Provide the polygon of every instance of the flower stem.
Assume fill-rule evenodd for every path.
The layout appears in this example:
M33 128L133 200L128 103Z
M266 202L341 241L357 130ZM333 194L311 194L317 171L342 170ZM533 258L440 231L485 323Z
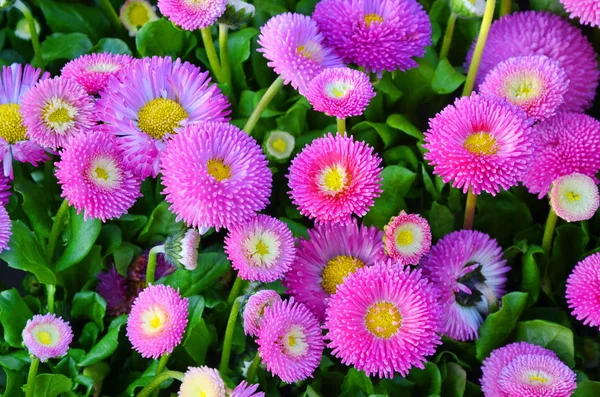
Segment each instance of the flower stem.
M263 112L276 95L282 89L284 82L282 78L278 77L271 85L267 90L263 96L250 116L243 129L247 134L251 135L252 131L258 122Z
M170 354L163 354L160 359L158 363L154 378L155 379L157 379L165 369L170 356ZM154 396L158 396L159 390L157 388L153 394Z
M544 251L547 255L550 255L551 248L553 236L557 221L558 218L556 213L551 207L549 213L549 214L546 222L543 237L542 247Z
M512 4L512 0L502 0L500 8L500 14L499 12L500 17L501 17L510 13L511 11Z
M43 61L41 48L38 35L33 16L30 10L21 0L16 0L15 6L24 16L27 21L29 27L34 54L35 61L37 65L35 65L43 70L45 65Z
M249 368L246 376L246 380L250 383L252 383L253 378L255 377L261 362L261 358L258 351L257 352Z
M49 265L53 263L57 244L64 224L68 216L69 210L69 206L67 201L63 200L58 210L52 226L48 243L46 251L46 258Z
M201 35L204 45L209 63L213 73L219 81L221 74L221 68L215 47L210 27L201 29Z
M468 230L472 229L476 207L477 200L478 196L473 193L471 188L469 188L466 204L465 211L464 224L463 228Z
M482 22L476 44L466 80L463 90L463 96L470 95L474 89L475 81L479 68L489 32L495 10L496 0L487 0Z
M228 85L230 89L232 84L231 75L231 69L229 57L228 46L228 35L229 27L224 24L219 24L219 49L221 64L221 77L220 82L223 84Z
M222 352L219 370L222 375L226 374L228 370L231 351L232 340L237 318L239 313L240 306L242 301L242 297L235 298L235 300L231 308L230 314L228 320L224 339Z
M109 18L110 22L114 29L116 29L119 33L123 33L123 26L119 17L109 0L99 0L99 5L105 15Z
M151 396L151 394L160 384L169 379L176 379L182 381L184 377L184 373L177 371L165 371L158 376L153 379L136 397L147 397Z
M344 118L337 118L337 131L340 135L344 135L342 134L346 133L346 119Z
M26 392L26 397L33 397L34 393L34 381L37 374L38 369L39 365L40 362L38 358L36 357L31 356L32 358L31 364L29 370L27 379Z
M440 60L446 58L447 58L450 49L453 36L455 28L457 17L458 16L454 13L452 11L448 20L442 45L439 57Z
M47 304L49 313L54 313L54 304L55 298L56 286L51 284L47 284L46 286L47 298Z
M244 280L237 276L231 289L227 299L228 305L232 305L234 301L240 294L244 281Z
M159 245L152 248L149 253L148 258L146 273L146 285L154 283L155 279L155 274L157 259L157 255L160 253L164 253L164 245Z

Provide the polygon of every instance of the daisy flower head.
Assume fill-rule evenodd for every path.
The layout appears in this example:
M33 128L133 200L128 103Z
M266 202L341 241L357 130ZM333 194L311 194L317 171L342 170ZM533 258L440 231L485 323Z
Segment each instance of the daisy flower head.
M325 68L345 66L339 57L323 44L323 37L315 22L311 17L296 13L287 12L275 16L268 20L261 28L258 40L259 50L268 61L268 65L283 79L285 84L290 84L302 93L307 84Z
M127 212L140 195L141 180L133 174L123 161L123 152L118 144L116 137L107 133L100 128L95 129L75 136L66 148L61 151L61 161L56 163L56 175L62 188L62 195L79 213L84 212L84 219L100 219L104 222L108 219L117 218Z
M249 384L245 381L243 381L235 388L234 388L229 397L265 397L265 392L257 392L258 384Z
M316 111L322 112L330 116L343 119L352 116L361 116L375 94L369 76L362 72L345 67L339 68L329 68L325 69L320 73L309 83L305 94L307 99Z
M563 111L582 112L591 106L595 96L600 74L598 68L597 55L588 39L582 34L581 30L559 16L548 12L528 11L508 14L492 24L483 54L476 81L480 85L492 69L502 62L510 58L535 55L543 55L558 62L560 67L565 71L570 86L564 96L564 103L559 110ZM465 67L469 66L475 46L474 42L468 55Z
M278 162L285 162L290 156L295 147L295 137L287 132L279 130L274 130L268 133L268 134L263 142L263 149L266 154L268 159Z
M596 212L599 206L600 198L597 185L593 179L585 174L574 173L559 178L553 184L550 194L550 198L552 207L559 217L569 222L581 221L590 219Z
M208 72L203 72L197 67L179 59L173 60L169 57L153 57L133 62L118 78L111 78L97 103L98 112L101 118L107 125L108 131L120 137L119 141L124 150L125 161L142 179L151 175L155 177L159 173L160 155L166 145L167 140L185 126L210 121L225 121L229 104L217 86L211 83Z
M245 334L254 337L257 335L263 318L266 307L270 307L276 302L281 300L280 294L273 290L262 290L255 293L249 297L243 312L243 325Z
M105 299L107 312L109 315L116 316L128 313L130 309L132 301L129 290L127 279L118 273L114 265L104 272L100 272L97 276L98 282L96 289L98 293Z
M183 230L167 238L164 245L165 256L168 262L173 266L183 268L190 271L196 269L198 256L198 248L201 240L201 236L197 229L189 229Z
M571 18L579 18L579 22L585 25L589 25L597 27L600 27L600 3L594 0L559 0L564 6L567 12L569 12Z
M483 232L468 230L460 230L447 235L438 242L421 261L420 265L424 275L429 279L440 292L440 302L444 310L441 330L445 335L460 341L467 341L476 339L478 335L478 329L483 321L483 315L487 314L489 305L501 298L504 293L504 287L507 280L506 273L510 270L502 256L502 250L496 241Z
M600 252L589 256L578 263L568 277L566 288L566 297L569 308L572 310L572 315L587 325L600 328L600 309L597 304L600 293Z
M67 63L61 70L61 77L65 79L71 79L83 87L88 94L93 95L97 94L106 87L111 76L119 76L134 60L128 55L122 55L107 53L95 53L81 56Z
M424 368L425 357L434 354L437 346L442 343L439 331L439 319L442 314L433 285L422 276L421 271L405 267L391 258L370 267L365 267L350 275L330 299L324 328L328 330L326 336L333 355L340 358L343 363L365 372L368 376L393 377L396 372L405 377L412 367Z
M130 36L135 37L137 33L146 23L157 20L159 19L155 11L155 7L145 0L127 0L120 9L119 16L123 25L128 31Z
M204 366L198 367L189 367L185 373L178 394L179 397L196 397L200 396L213 397L225 397L228 395L226 386L220 375L218 370Z
M533 129L535 151L529 161L527 170L523 176L523 183L532 194L538 194L539 199L543 197L550 191L552 183L559 178L574 173L580 173L591 177L596 181L595 175L600 169L600 122L592 117L584 114L574 113L559 113L553 117L538 123Z
M564 101L564 96L568 89L569 83L566 74L558 62L542 55L514 57L500 63L490 71L481 85L479 91L482 95L499 97L522 109L529 117L540 120L553 116Z
M289 168L288 185L291 189L290 193L293 203L298 206L301 213L318 222L348 223L352 214L361 217L365 215L373 204L375 199L381 195L381 158L376 154L371 146L361 141L355 141L352 136L331 134L315 139L308 145L293 159Z
M527 167L533 149L531 128L532 122L523 111L499 99L473 94L471 96L459 98L429 121L429 129L425 134L423 147L429 151L424 156L434 168L434 173L442 178L445 183L452 181L452 187L462 188L464 194L470 189L477 195L484 191L494 195L517 184Z
M32 318L28 320L22 334L24 344L30 353L42 362L46 362L49 359L65 356L73 339L73 334L69 323L51 313L45 315L36 315Z
M188 321L188 299L180 296L179 292L169 286L161 285L148 285L137 297L133 303L127 323L127 335L135 350L139 352L143 357L157 359L164 354L170 354L181 341Z
M367 73L377 73L380 77L384 71L407 70L418 66L413 57L422 57L425 53L425 47L431 44L431 25L428 16L421 5L415 0L321 0L316 6L313 16L325 39L325 45L331 48L347 63L352 63L365 68Z
M409 214L402 211L399 215L392 218L384 228L385 233L384 238L385 250L390 257L404 265L414 265L418 264L422 256L426 254L431 247L431 231L428 222L417 214Z
M306 305L322 322L325 318L325 311L329 297L336 293L337 289L349 275L366 266L370 266L386 257L383 248L383 233L374 227L358 226L356 220L346 225L334 225L327 223L317 224L314 229L308 230L308 239L299 239L297 246L296 257L291 268L285 275L283 282L287 293L294 296L296 300Z
M49 159L44 148L36 142L31 140L27 135L27 129L23 122L23 117L21 111L22 97L40 80L44 80L50 77L49 73L42 73L41 69L37 69L30 66L13 63L15 64L0 67L0 121L0 159L3 163L3 176L13 178L13 169L12 164L13 160L36 165Z
M214 226L217 230L223 227L229 228L238 223L245 222L267 206L271 190L272 178L265 155L255 140L240 129L228 123L206 122L188 126L170 140L163 154L161 165L162 181L167 202L171 204L170 209L190 226L206 229Z
M227 0L158 0L158 7L161 13L174 24L185 30L193 31L209 27L225 12L226 8Z
M486 0L450 0L450 7L452 12L461 18L479 18L483 16L485 9L486 4Z
M281 278L289 269L295 257L295 248L292 234L288 226L283 222L267 215L259 214L245 222L241 222L231 227L229 232L225 238L225 251L233 266L238 272L238 276L245 280L267 282L272 282Z
M6 209L5 205L0 205L0 252L4 251L5 249L9 249L8 245L12 232L12 224L8 213Z
M258 332L257 342L259 355L269 371L287 383L293 383L310 377L320 363L324 346L323 336L317 319L311 311L304 305L291 299L274 302L272 306L266 308L261 327Z

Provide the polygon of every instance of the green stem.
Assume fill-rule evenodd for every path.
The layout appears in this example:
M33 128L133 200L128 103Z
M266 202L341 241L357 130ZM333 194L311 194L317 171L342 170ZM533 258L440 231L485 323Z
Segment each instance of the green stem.
M27 380L26 391L26 397L33 397L34 393L34 381L37 374L38 369L39 365L40 362L38 358L32 356L32 359L28 374Z
M240 294L240 292L245 281L238 276L237 276L231 289L227 299L228 305L232 305L234 301Z
M340 134L344 134L346 131L346 119L344 118L337 118L337 132Z
M499 12L500 17L501 17L510 13L511 12L512 4L512 0L502 0L500 8L500 14Z
M30 31L32 44L34 52L35 62L39 68L44 69L44 65L41 48L37 31L35 24L35 20L30 10L21 0L17 0L15 6L24 16L27 21Z
M439 58L440 60L446 58L447 58L450 49L453 36L457 19L458 16L454 13L452 11L448 20L442 45Z
M165 369L170 356L170 354L163 354L160 359L158 363L154 378L155 379L159 377L161 373L163 373L164 369ZM154 396L158 396L159 390L157 388L153 394Z
M284 82L282 78L278 77L271 85L267 90L259 102L248 120L245 125L243 129L247 134L251 135L252 131L258 122L263 112L276 95L282 89Z
M99 5L105 15L109 18L110 22L114 29L116 29L119 33L123 33L123 26L119 17L109 0L99 0Z
M228 44L228 35L229 27L224 24L219 24L219 49L221 64L221 83L227 85L231 88L232 83L231 78L231 69L229 57Z
M56 286L54 285L48 284L46 285L47 297L47 304L49 313L54 313L54 304L55 298Z
M136 397L150 397L152 392L158 387L160 386L160 384L169 379L176 379L182 381L184 377L184 373L177 371L167 371L162 373L158 376L153 379Z
M155 274L157 259L157 255L160 253L164 253L164 245L160 245L153 247L150 251L148 256L148 260L146 272L146 285L154 283L155 279Z
M56 216L54 220L50 234L46 251L46 258L49 265L53 264L56 249L59 238L62 231L62 228L68 216L69 210L69 206L67 201L63 200L57 212Z
M259 354L259 352L257 352L249 368L246 376L246 380L250 383L252 383L253 378L255 377L261 362L261 358Z
M551 207L549 213L549 214L546 222L543 237L542 247L545 253L548 255L550 254L553 236L557 221L558 218L556 213Z
M468 230L472 229L473 225L474 218L477 200L478 196L473 193L471 187L468 192L466 205L465 210L464 225L464 229Z
M239 312L240 306L242 301L242 297L238 297L234 302L231 308L230 314L228 320L224 339L222 352L220 365L219 369L221 374L224 375L226 374L228 370L231 351L232 340L236 322Z
M495 10L496 0L487 0L482 22L473 55L466 80L463 90L463 96L470 95L474 89L475 81L479 68L489 32Z
M210 27L208 27L201 29L201 35L204 45L209 63L213 73L219 81L221 77L221 68L215 47Z

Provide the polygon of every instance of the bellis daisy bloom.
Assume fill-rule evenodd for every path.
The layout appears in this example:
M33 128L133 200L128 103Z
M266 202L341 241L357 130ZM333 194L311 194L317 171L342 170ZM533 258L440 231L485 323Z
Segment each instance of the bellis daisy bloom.
M173 23L185 30L193 31L206 28L210 26L225 12L226 8L227 0L204 0L200 1L194 0L158 0L158 7L161 13Z
M295 146L295 140L294 136L287 132L278 130L274 130L269 133L263 142L263 149L267 155L267 159L280 162L286 161L290 156Z
M133 60L130 56L105 53L96 53L81 56L67 63L61 70L61 76L65 79L72 79L84 88L88 94L95 95L106 87L111 76L118 76L124 69L128 67Z
M12 224L8 213L4 205L0 205L0 253L6 249L7 249L11 234Z
M128 31L130 36L135 37L137 33L146 23L157 20L158 18L155 11L155 7L145 0L127 0L120 9L119 16L123 25Z
M294 204L298 206L301 213L320 222L348 223L352 214L363 217L374 203L374 199L381 195L381 159L373 152L373 148L361 141L356 141L350 136L336 134L335 136L329 134L324 137L315 139L308 145L292 160L288 176L289 180L288 185L291 189L290 195Z
M384 240L386 252L392 258L404 265L414 265L418 264L422 256L428 252L431 246L431 234L430 227L427 221L416 214L410 214L402 211L399 215L391 219L384 229L385 233Z
M482 17L484 13L486 4L486 0L450 0L451 11L458 16L462 18L473 18Z
M165 256L168 262L174 266L178 266L190 271L196 269L198 256L198 249L201 239L200 233L195 229L187 229L169 237L165 242L164 246Z
M342 62L331 50L324 46L322 36L316 24L309 16L293 13L284 13L272 17L266 24L261 27L261 32L258 39L259 50L268 61L268 65L283 79L285 84L290 84L302 92L308 83L325 68L332 67L340 67L344 66Z
M13 169L12 164L13 160L32 164L35 166L39 163L49 159L43 147L28 138L21 111L21 102L23 97L38 80L48 79L50 75L28 65L23 66L15 63L9 66L2 66L0 70L0 121L0 159L2 160L4 176L13 178Z
M570 14L571 18L579 18L580 23L593 26L600 27L600 3L594 0L560 0Z
M318 320L306 306L290 298L289 300L276 302L271 306L266 308L262 324L258 332L258 337L256 341L258 345L258 351L262 360L266 365L268 371L277 376L287 383L293 383L310 377L321 361L324 343Z
M484 191L494 195L517 184L527 167L533 149L532 142L531 120L521 110L498 99L475 95L459 98L429 121L429 129L425 134L423 147L429 151L424 156L434 168L434 173L442 178L444 182L452 182L452 186L461 188L465 194L469 189L477 195Z
M600 198L597 185L591 177L581 174L575 173L559 178L554 182L551 190L550 197L552 207L559 217L570 222L582 221L590 219L598 209Z
M160 285L150 285L140 293L133 303L127 323L127 335L135 350L139 352L143 357L157 359L164 354L170 354L181 341L188 321L188 299L181 297L179 293L170 286Z
M600 169L600 122L587 115L575 113L560 113L555 116L541 122L534 127L534 144L536 149L529 161L527 172L523 175L523 182L531 194L538 194L539 198L544 197L549 191L553 182L560 177L574 173L584 174L595 179L595 175Z
M536 55L544 55L558 62L569 80L569 89L564 95L564 103L559 110L581 112L590 107L595 96L600 74L598 69L597 56L592 45L577 27L573 26L559 16L548 12L526 11L508 14L492 24L479 69L476 82L480 85L492 69L502 62L513 57ZM468 67L475 47L473 42L465 67Z
M224 123L205 122L187 127L169 141L161 162L162 182L165 187L166 200L171 204L170 209L191 227L210 228L231 227L235 224L247 221L267 205L271 190L272 176L265 156L256 141L238 128L230 124Z
M328 299L335 293L346 277L363 267L372 265L376 262L385 259L382 239L383 233L374 227L359 226L355 221L346 225L317 224L314 229L308 230L308 239L299 239L295 259L291 268L286 274L283 281L288 293L294 296L296 300L305 304L315 313L320 320L324 320Z
M281 297L276 291L270 290L261 290L249 297L243 313L243 325L245 334L253 337L257 335L263 318L266 307L271 307L276 301L281 301Z
M84 212L84 219L95 218L104 221L121 216L132 206L140 195L140 188L141 182L125 165L122 158L123 154L117 142L117 138L100 130L94 130L74 137L66 149L61 152L61 161L56 163L56 174L59 183L62 187L62 195L79 213Z
M107 125L108 131L120 137L120 143L124 150L125 161L142 178L159 174L160 154L166 145L166 141L182 127L186 125L209 121L225 121L229 104L216 85L210 83L208 72L202 72L198 67L178 59L174 61L168 57L153 57L133 62L119 78L112 78L97 103L100 116Z
M570 309L572 309L572 315L587 325L600 328L600 310L597 303L597 298L600 294L600 252L587 257L578 263L568 278L566 289L566 298Z
M566 74L559 63L544 56L529 56L525 57L514 57L500 63L493 69L488 74L479 91L483 95L500 97L505 99L510 103L522 109L528 116L538 120L542 120L554 115L564 100L564 95L567 91L569 83Z
M309 83L305 94L307 99L312 105L315 110L331 116L343 119L352 116L361 116L371 100L375 95L369 76L359 71L343 67L345 68L329 68L324 70L320 73Z
M128 313L132 302L132 298L130 295L127 279L118 273L115 266L111 266L106 272L102 272L97 275L98 281L96 289L99 294L105 299L107 311L110 315L116 316Z
M316 6L313 17L325 38L325 45L329 46L347 63L353 63L364 68L369 73L377 73L380 77L383 71L407 70L417 66L414 57L422 57L425 53L425 47L431 44L431 26L428 16L421 5L415 0L321 0Z
M214 397L223 397L227 396L225 384L217 370L204 366L199 367L190 367L185 373L178 394L179 397L195 397L199 396Z
M231 392L230 397L264 397L266 393L262 392L257 392L258 384L249 385L247 382L243 381Z
M447 235L438 242L421 261L420 265L424 274L440 292L440 301L444 309L442 332L446 335L457 340L464 341L476 339L478 334L478 329L483 321L483 315L487 314L489 305L495 303L504 293L504 288L506 281L506 273L510 270L502 256L502 250L495 240L484 233L470 230L460 230Z
M330 299L324 328L328 330L326 338L330 340L328 347L332 348L332 355L341 358L342 363L366 372L367 376L392 377L396 371L404 377L412 367L424 368L425 357L434 354L437 346L441 343L441 338L438 334L441 309L437 301L437 295L431 283L421 276L421 270L412 270L391 259L371 267L366 267L349 276Z
M22 334L24 344L32 355L44 362L51 358L63 357L67 352L72 341L73 334L69 323L51 313L44 315L36 315L32 318L28 320Z

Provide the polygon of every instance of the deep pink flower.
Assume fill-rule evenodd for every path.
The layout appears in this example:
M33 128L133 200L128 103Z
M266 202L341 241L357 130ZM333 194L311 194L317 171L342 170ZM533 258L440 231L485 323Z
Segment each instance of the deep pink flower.
M560 0L570 14L571 18L579 18L580 23L597 27L600 27L600 2L593 0Z
M0 252L4 251L8 246L9 241L12 234L12 225L11 220L7 211L4 205L0 205Z
M84 88L88 93L93 95L98 93L106 87L111 76L117 76L130 65L133 59L128 55L120 55L108 53L95 53L81 56L67 63L61 70L61 77L73 80Z
M384 238L386 253L392 258L404 265L414 265L418 264L422 256L426 254L431 247L431 234L430 227L427 221L416 214L411 214L401 211L399 215L392 218L388 224L384 227L385 233Z
M245 334L253 337L257 335L264 316L265 308L271 306L276 302L281 300L280 294L273 290L262 290L255 293L249 297L243 312L243 325Z
M568 278L566 289L566 298L570 309L572 309L572 315L587 325L600 328L600 308L598 304L598 300L600 296L600 253L595 253L585 258L577 264Z
M225 12L226 8L227 0L158 0L158 7L161 13L166 17L174 24L185 30L193 31L209 27Z
M63 357L67 352L72 341L73 334L69 323L51 313L44 315L36 315L32 318L28 320L22 334L24 344L32 355L44 362L51 358Z

